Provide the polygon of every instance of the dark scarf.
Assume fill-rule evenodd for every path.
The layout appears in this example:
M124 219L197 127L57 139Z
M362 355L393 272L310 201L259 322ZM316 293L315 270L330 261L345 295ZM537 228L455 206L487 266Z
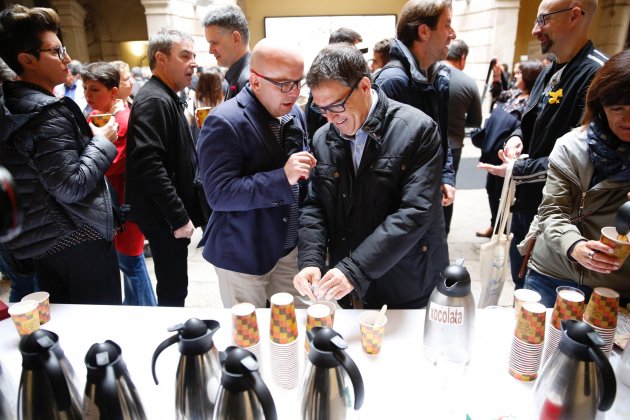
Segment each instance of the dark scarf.
M588 127L587 132L587 141L590 151L590 157L595 169L595 173L592 182L592 186L607 179L616 182L630 181L630 144L620 141L612 132L603 129L595 123L591 123Z

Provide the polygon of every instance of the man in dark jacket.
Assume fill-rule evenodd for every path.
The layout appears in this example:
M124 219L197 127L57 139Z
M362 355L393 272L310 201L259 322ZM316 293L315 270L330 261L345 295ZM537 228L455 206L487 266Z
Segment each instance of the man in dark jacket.
M519 159L514 162L513 175L517 185L511 229L513 236L510 254L512 277L517 288L523 288L523 281L518 275L523 258L516 247L525 237L542 201L542 191L545 184L549 156L557 139L579 125L583 111L586 92L595 74L607 60L606 56L597 50L588 38L588 29L596 12L597 0L577 0L569 3L557 0L543 0L540 5L532 33L540 42L543 55L552 51L556 56L556 61L539 75L531 91L529 101L523 114L520 126L506 142L504 150L499 152L503 165L478 165L495 175L504 176L508 162L522 153L529 156L524 159Z
M249 42L249 28L248 23L241 9L235 5L228 5L211 10L204 18L203 23L205 30L205 37L209 44L209 52L214 55L219 66L228 68L225 77L227 89L224 93L224 101L233 98L242 90L249 80L250 57Z
M412 0L403 5L397 25L397 36L393 41L390 53L390 61L378 74L375 82L389 98L412 106L422 111L438 123L444 159L442 178L442 204L447 221L452 215L452 206L455 196L455 173L450 149L448 145L449 93L450 73L448 67L438 61L446 58L450 41L456 37L451 24L451 0Z
M130 219L138 225L150 243L156 272L158 306L184 306L188 286L187 265L187 248L196 226L203 226L206 222L202 208L202 195L200 184L197 180L197 159L192 137L184 112L185 103L179 99L177 92L190 84L196 66L193 39L180 31L163 29L149 40L148 52L149 64L154 76L143 86L135 97L130 116L127 143L127 164L126 201L131 207Z
M342 304L357 306L359 298L365 307L376 308L386 303L393 308L421 308L425 306L442 270L448 263L447 249L440 197L440 176L443 165L442 148L436 123L415 108L388 99L377 87L371 87L367 65L361 53L351 45L335 44L322 49L314 61L306 78L314 98L313 110L326 116L329 122L315 133L312 146L317 161L300 219L298 264L301 270L294 280L295 289L311 298L340 299L346 297ZM327 256L330 268L322 277L326 269Z
M250 83L235 98L220 105L208 116L201 131L198 145L201 172L208 202L214 210L206 231L204 258L214 265L217 273L222 301L227 308L241 302L249 302L258 307L264 307L267 299L276 292L295 292L291 282L297 271L297 241L299 180L308 178L311 168L316 163L307 151L304 116L295 104L302 84L304 66L300 52L262 40L255 47L252 53Z
M116 138L117 126L113 119L101 129L87 123L77 105L69 98L57 99L51 91L66 79L70 58L58 37L60 18L54 10L45 8L28 8L17 5L0 12L0 56L19 77L19 81L3 83L4 102L0 94L0 163L10 171L15 179L23 213L22 233L5 243L7 252L19 260L32 259L40 288L50 293L51 302L85 304L121 304L121 287L116 254L112 241L114 230L111 199L104 181L104 174L116 155L116 148L112 143Z

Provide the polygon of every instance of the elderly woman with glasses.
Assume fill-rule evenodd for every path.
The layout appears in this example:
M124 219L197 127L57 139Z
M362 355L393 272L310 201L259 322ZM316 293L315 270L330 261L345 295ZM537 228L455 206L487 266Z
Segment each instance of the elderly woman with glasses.
M528 264L529 269L525 279L525 286L540 293L546 306L554 306L557 286L571 286L581 289L588 298L594 287L603 286L617 290L622 295L622 301L630 300L630 259L622 263L612 254L612 249L600 241L601 229L607 226L614 226L617 209L630 198L630 83L630 50L626 50L611 58L596 75L587 93L586 108L581 127L577 128L558 139L549 159L549 172L538 214L531 226L529 235L519 248L524 252L532 245L531 236L537 235Z

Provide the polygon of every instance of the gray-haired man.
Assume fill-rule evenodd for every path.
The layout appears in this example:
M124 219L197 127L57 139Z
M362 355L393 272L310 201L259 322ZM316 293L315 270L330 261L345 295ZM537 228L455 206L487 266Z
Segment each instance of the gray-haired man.
M157 277L157 296L159 306L184 306L188 283L187 270L187 247L196 225L201 226L207 222L202 207L205 201L199 191L200 185L197 181L197 157L190 130L183 111L185 103L179 99L177 92L189 85L196 66L193 40L189 35L179 31L163 29L149 40L148 57L153 76L139 91L135 97L130 116L127 143L127 164L126 201L131 207L130 219L138 225L150 243Z
M225 95L225 101L237 95L249 80L250 55L249 42L249 29L247 21L239 6L229 5L214 10L208 13L202 22L205 28L205 37L209 44L209 52L214 55L219 66L228 68L225 78L228 86Z
M448 263L445 234L442 216L440 183L443 161L441 142L436 123L415 108L390 100L376 87L371 86L367 64L362 54L351 44L332 44L320 51L308 72L307 81L313 96L312 110L326 116L329 123L320 128L313 137L312 150L317 161L300 219L298 268L302 269L294 279L294 285L299 292L312 298L343 299L342 306L356 305L360 299L364 307L377 308L386 303L393 308L420 308L425 306L441 271Z

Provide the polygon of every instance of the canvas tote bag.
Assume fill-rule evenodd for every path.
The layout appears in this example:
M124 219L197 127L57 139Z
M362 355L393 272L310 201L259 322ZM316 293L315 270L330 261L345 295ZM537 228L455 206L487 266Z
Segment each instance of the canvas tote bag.
M489 306L497 305L505 280L506 274L510 272L509 257L509 250L513 235L510 233L511 219L511 215L510 208L514 200L515 190L515 182L512 177L513 162L510 162L507 167L501 195L499 208L492 235L489 242L482 245L480 249L481 293L478 305L479 309Z

